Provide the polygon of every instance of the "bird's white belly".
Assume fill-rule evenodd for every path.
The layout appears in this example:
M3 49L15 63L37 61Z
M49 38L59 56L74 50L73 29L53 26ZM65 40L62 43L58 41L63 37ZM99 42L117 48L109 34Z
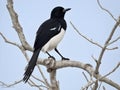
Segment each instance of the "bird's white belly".
M56 48L56 47L58 44L62 39L64 37L65 31L64 29L61 29L61 32L49 40L42 48L42 50L43 52L50 51L55 48Z

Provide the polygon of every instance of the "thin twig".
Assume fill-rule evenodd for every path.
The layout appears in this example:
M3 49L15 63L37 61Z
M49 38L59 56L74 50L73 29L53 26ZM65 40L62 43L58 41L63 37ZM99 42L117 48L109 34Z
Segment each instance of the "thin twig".
M25 50L22 45L20 45L15 42L13 42L9 40L0 32L0 34L6 43L8 43L17 47L21 50L24 56L26 57L27 61L29 61L29 58Z
M74 29L74 31L75 29L77 33L85 39L91 43L96 45L101 48L102 48L102 46L95 42L91 39L88 38L79 32L79 30L75 27L71 21L70 22L70 23Z
M89 86L93 86L91 85L95 83L95 81L90 81L92 82L88 82L86 86L85 84L84 88L83 86L81 90L86 90ZM91 90L92 90L92 89L91 88Z
M38 90L44 90L42 89L41 89L41 85L36 85L30 78L28 82L28 84L32 87L36 87L40 89Z
M97 2L100 8L106 12L117 22L117 20L112 14L109 10L106 9L101 5L99 0L97 0Z
M119 39L120 41L120 35L119 37L109 43L108 45L110 45L118 41Z
M24 49L22 45L20 45L15 42L13 42L9 40L0 32L0 34L6 43L13 45L19 48L22 52L25 57L26 57L27 61L29 61L29 58L27 54L25 49Z
M15 81L15 82L11 84L7 84L1 81L0 82L0 86L7 87L11 87L22 82L22 80L17 80L19 81Z
M108 76L117 70L120 66L120 61L111 71L102 77L103 78Z
M37 65L39 71L45 83L49 88L50 86L50 85L44 75L39 65Z
M106 89L103 85L103 90L107 90Z
M84 76L88 83L89 83L89 81L85 73L83 72L82 72ZM90 85L91 90L92 90L92 87ZM89 88L88 86L87 89Z
M88 82L89 81L87 77L83 71L82 73L87 81Z
M0 34L4 40L5 42L18 47L19 48L21 48L21 46L15 42L13 42L9 40L0 32Z
M95 42L91 39L88 38L81 33L79 31L70 20L70 23L76 32L86 40L91 43L101 48L103 48L103 46L102 46L96 42ZM107 50L111 50L118 49L118 47L113 47L115 48L106 48Z
M93 60L97 63L97 60L93 55L91 56Z
M98 90L100 90L102 83L101 81L100 84L98 88Z
M33 78L39 81L44 84L46 83L33 75L31 75Z

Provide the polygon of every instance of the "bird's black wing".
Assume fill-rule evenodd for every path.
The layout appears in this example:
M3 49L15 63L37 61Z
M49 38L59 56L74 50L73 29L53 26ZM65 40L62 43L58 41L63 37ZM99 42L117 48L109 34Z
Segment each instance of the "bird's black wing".
M60 30L62 27L61 23L53 19L48 19L50 20L45 21L39 28L37 32L36 39L34 45L34 51L38 50L36 49L41 49L49 40L60 32Z

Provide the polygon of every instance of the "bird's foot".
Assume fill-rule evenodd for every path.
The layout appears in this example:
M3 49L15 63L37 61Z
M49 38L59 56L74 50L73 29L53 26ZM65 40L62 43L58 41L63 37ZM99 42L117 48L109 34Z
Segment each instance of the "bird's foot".
M68 58L62 57L62 60L71 60Z
M55 60L55 57L51 56L49 57L48 58L48 59L51 58L54 60Z
M49 73L53 71L55 69L49 68L48 67L47 72L49 72Z

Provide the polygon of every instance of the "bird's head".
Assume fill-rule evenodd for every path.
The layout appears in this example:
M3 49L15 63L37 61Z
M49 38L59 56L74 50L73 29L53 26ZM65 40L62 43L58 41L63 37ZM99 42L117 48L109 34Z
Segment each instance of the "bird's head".
M57 6L59 7L55 7L52 11L51 14L51 18L64 18L65 13L71 9L71 8L64 9L63 7Z

